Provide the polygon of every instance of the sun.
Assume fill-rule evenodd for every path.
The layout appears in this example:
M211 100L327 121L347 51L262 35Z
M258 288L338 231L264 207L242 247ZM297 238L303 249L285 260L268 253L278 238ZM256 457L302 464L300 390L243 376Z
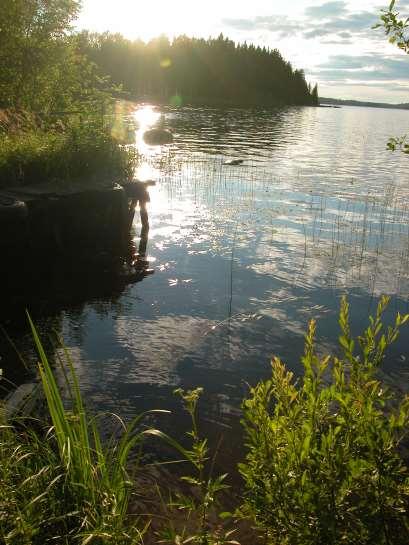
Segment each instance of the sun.
M124 26L123 33L129 35L134 32L141 38L146 41L161 34L174 35L180 31L181 23L183 18L175 2L172 2L152 1L139 4L139 8L135 10L135 2L128 2L133 5L129 7L133 12L135 16L130 19L125 18L123 21Z
M134 39L139 38L146 41L164 33L171 38L179 34L185 33L196 26L198 18L194 11L193 3L185 0L153 0L143 2L136 0L104 0L84 0L83 7L78 23L78 27L87 28L93 31L102 32L108 30L112 32L118 32L129 38Z

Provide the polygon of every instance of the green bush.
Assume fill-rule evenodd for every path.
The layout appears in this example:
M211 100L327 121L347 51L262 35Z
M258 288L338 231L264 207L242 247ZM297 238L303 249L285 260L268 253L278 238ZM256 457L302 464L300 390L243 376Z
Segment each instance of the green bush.
M381 298L375 318L370 317L369 326L358 339L358 344L351 338L348 303L343 299L340 315L342 357L319 357L314 349L315 321L310 322L303 359L304 375L298 382L277 357L272 361L272 379L257 384L244 404L244 426L248 451L245 461L240 466L246 489L243 512L254 519L258 527L266 533L268 543L297 545L320 544L407 544L409 540L409 472L399 452L400 445L406 435L409 418L409 402L407 398L398 403L377 378L377 371L387 348L398 336L400 328L409 318L398 314L394 325L384 329L381 320L388 298Z
M133 149L123 146L110 135L109 131L102 128L100 122L88 116L86 123L76 120L62 130L33 130L16 134L4 134L0 140L0 187L5 187L53 182L60 183L82 180L91 182L124 181L130 180L133 175L136 156Z

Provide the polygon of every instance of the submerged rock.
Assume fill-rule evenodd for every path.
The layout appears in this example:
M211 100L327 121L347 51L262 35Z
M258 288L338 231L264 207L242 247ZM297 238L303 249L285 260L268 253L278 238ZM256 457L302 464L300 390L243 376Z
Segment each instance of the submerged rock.
M226 165L235 166L240 165L245 161L242 159L229 159L231 160L227 160L222 164Z
M35 382L23 383L7 395L4 401L4 412L7 419L20 416L26 416L24 417L32 416L44 402L43 394L39 383Z
M173 142L173 135L170 131L166 129L157 128L153 128L144 132L143 137L144 142L150 145L159 145L171 143Z

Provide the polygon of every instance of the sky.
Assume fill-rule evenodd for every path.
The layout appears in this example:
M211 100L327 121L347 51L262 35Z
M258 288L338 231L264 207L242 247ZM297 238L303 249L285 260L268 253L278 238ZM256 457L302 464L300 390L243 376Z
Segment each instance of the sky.
M378 0L334 0L326 2L315 0L200 0L83 0L83 7L75 28L101 32L105 31L118 32L131 39L141 38L146 41L163 33L171 37L181 34L207 38L221 33L237 42L246 42L278 49L286 60L290 61L295 68L304 68L308 82L318 83L320 97L326 97L396 103L409 101L409 57L388 42L382 29L371 29L379 20L380 10L387 8L388 0L383 4ZM409 15L409 0L397 0L396 7L402 16Z

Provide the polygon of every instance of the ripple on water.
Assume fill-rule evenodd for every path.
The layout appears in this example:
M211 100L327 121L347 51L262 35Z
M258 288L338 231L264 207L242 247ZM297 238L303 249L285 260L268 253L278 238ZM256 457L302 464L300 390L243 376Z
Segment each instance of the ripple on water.
M202 384L208 392L203 409L212 421L225 421L223 415L236 413L247 382L253 383L268 373L270 354L279 353L296 373L300 372L299 358L306 324L311 317L319 319L319 342L322 350L330 348L337 336L337 313L341 294L347 293L353 303L352 321L356 332L382 292L393 297L388 320L396 310L408 311L409 279L409 193L406 157L385 151L387 137L407 131L409 112L358 108L292 108L250 111L235 109L184 108L164 111L165 123L176 136L173 145L141 148L143 159L138 171L142 177L157 177L158 185L151 190L149 248L155 273L140 282L90 297L74 309L66 303L59 317L64 336L74 351L75 361L84 388L97 407L130 414L159 397L164 405L173 405L171 390L176 386L191 387ZM401 356L409 360L408 336L402 336L385 369L385 374L407 385L407 371L403 370ZM242 166L224 166L225 159L244 158ZM147 116L136 116L139 131L150 122ZM133 234L138 245L139 225L136 217Z

